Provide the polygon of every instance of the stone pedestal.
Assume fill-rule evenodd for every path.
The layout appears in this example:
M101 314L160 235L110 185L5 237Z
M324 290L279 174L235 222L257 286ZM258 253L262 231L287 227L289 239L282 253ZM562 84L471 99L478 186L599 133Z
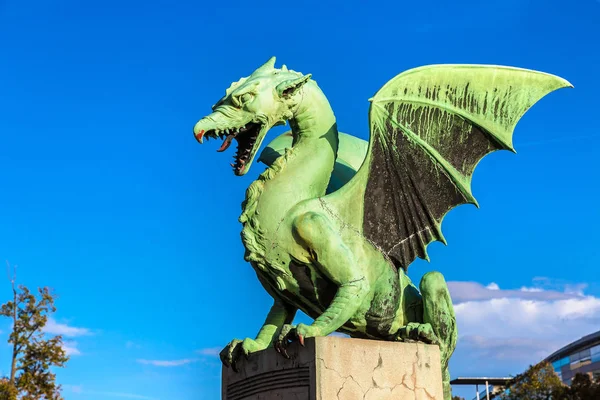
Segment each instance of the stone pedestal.
M235 373L232 369L223 367L222 376L222 400L390 400L443 400L443 394L439 347L420 343L403 343L344 338L330 336L326 337L306 339L305 348L294 342L288 349L289 359L285 359L272 348L249 356L249 360L243 359L238 363L239 372Z

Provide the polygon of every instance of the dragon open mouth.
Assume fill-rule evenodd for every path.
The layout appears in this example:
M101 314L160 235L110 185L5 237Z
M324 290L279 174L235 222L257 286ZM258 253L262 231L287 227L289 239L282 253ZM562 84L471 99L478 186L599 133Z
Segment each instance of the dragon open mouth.
M237 142L237 150L234 156L234 163L230 163L236 175L242 175L248 162L251 157L258 138L262 130L262 124L251 122L239 128L235 128L211 130L207 132L201 131L197 136L200 141L203 137L207 139L212 138L219 138L223 139L223 143L217 151L222 152L228 149L234 138Z

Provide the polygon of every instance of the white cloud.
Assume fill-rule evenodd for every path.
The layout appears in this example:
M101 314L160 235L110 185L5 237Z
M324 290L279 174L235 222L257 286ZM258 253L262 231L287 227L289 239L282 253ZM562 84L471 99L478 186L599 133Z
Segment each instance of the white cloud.
M132 341L127 341L125 344L126 348L131 349L133 348L138 349L142 346Z
M71 356L76 355L81 355L80 351L77 347L77 343L73 341L64 341L62 347L65 351L67 355Z
M544 289L533 287L528 287L522 286L520 290L526 292L542 292L543 290Z
M482 335L488 337L514 337L518 335L540 335L540 337L569 338L582 336L598 328L600 320L600 299L589 296L587 297L549 301L512 298L504 298L467 302L455 305L455 309L460 331L466 335Z
M461 337L461 345L469 349L471 355L481 359L524 362L527 363L532 361L532 359L541 360L550 354L558 344L551 340L540 340L536 338L517 337L505 338L487 338L483 336L474 335Z
M214 348L206 348L198 350L195 352L197 353L204 356L218 356L222 349L223 348L216 347L212 347Z
M581 297L581 295L572 291L568 291L566 286L563 291L555 290L545 290L544 288L537 286L530 288L524 288L513 290L501 290L496 283L492 283L486 286L476 282L460 281L450 281L448 284L452 299L455 304L470 301L478 301L492 299L511 298L515 298L535 300L554 300L567 299L577 297Z
M569 284L565 285L565 292L568 293L577 295L582 296L584 295L584 291L587 287L588 285L584 283L580 283L582 284L573 284L575 285Z
M111 397L127 398L131 399L150 400L158 400L155 398L137 394L118 392L85 392L91 394L104 396Z
M190 359L168 360L154 360L138 359L137 362L141 364L148 365L163 367L173 367L180 366L196 362L198 359Z
M76 394L80 394L83 393L83 386L81 385L73 385L65 384L67 385L62 385L62 388L66 390Z
M108 392L98 391L84 390L83 385L63 385L63 388L75 394L85 394L106 397L113 397L134 399L147 400L159 400L152 397L141 395L129 393L121 392Z
M52 318L48 318L48 320L43 330L46 333L57 335L61 335L65 337L75 337L79 336L90 335L91 331L86 328L76 327L70 326L66 324L59 323Z
M491 289L475 282L448 282L454 302L459 335L459 341L451 365L455 372L461 374L496 375L515 374L520 372L529 365L540 361L563 346L588 334L597 331L600 326L600 298L585 295L583 291L584 285L554 284L540 285L540 277L531 288L527 287L516 290ZM544 285L556 290L545 290Z

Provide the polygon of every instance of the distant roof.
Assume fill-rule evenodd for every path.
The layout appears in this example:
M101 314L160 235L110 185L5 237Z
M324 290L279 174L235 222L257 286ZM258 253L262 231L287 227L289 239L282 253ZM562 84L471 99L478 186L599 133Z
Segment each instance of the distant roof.
M451 384L456 385L474 385L485 384L486 382L491 385L504 385L513 378L507 377L459 377L450 381Z
M600 342L600 331L587 335L567 345L548 356L544 361L552 362L562 358L575 352L580 349L588 346L594 344L594 342Z

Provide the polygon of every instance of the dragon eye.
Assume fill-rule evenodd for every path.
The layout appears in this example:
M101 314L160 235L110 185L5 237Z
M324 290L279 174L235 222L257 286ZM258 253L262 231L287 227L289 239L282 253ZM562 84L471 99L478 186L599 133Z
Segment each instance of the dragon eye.
M251 93L244 93L240 98L241 103L244 104L252 101L254 97L255 96Z

